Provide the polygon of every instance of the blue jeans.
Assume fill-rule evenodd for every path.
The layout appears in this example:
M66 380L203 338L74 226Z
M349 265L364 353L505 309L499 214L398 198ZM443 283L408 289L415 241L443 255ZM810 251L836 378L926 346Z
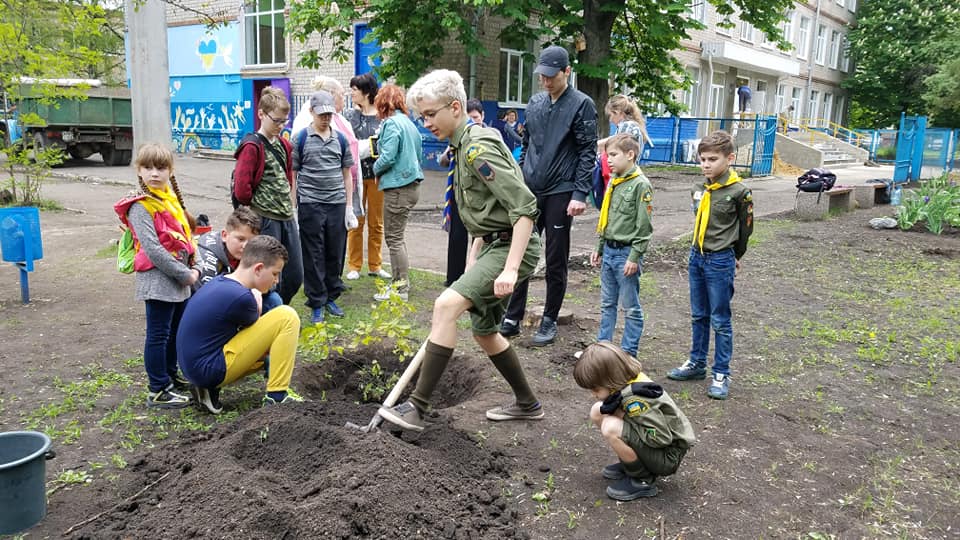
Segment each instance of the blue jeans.
M612 341L617 319L618 302L625 312L625 317L621 348L632 356L636 356L644 325L644 319L639 297L639 281L642 270L642 259L638 263L639 267L635 275L623 276L623 269L631 250L630 246L619 248L604 246L601 263L601 320L597 337L597 341Z
M146 300L146 333L144 351L144 363L149 382L149 388L151 392L158 392L165 389L171 382L171 377L177 374L176 335L186 302L168 302L156 300Z
M274 291L270 291L262 296L262 303L261 316L276 307L283 305L283 301L278 292Z
M734 284L736 260L733 248L717 252L701 254L698 247L691 247L688 270L692 323L692 346L690 354L690 361L700 367L706 367L711 326L715 337L713 374L730 375L729 364L733 349L733 339L730 303L734 293Z

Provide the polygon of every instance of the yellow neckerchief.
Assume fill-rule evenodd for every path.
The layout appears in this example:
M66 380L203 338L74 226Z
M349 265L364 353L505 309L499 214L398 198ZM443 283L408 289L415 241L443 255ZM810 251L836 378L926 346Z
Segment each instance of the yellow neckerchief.
M147 186L148 190L147 196L140 201L152 216L161 211L165 211L172 215L181 226L186 237L177 239L187 244L192 243L192 233L184 211L179 202L179 200L168 183L163 190L154 189ZM167 231L174 236L180 236L174 231Z
M729 177L725 183L714 182L710 184L704 184L704 190L698 206L695 221L695 228L693 236L693 244L700 246L701 254L703 249L703 242L709 220L710 210L711 192L724 187L740 182L741 179L732 167L729 171Z
M611 393L622 390L631 386L632 384L642 382L653 382L650 378L642 372L638 372L637 376L629 381L621 388L611 390Z
M612 178L609 185L605 191L600 211L600 215L597 227L597 233L602 235L608 222L608 217L612 196L613 189L618 185L633 179L639 176L640 172L638 168L634 167L625 177L616 177Z

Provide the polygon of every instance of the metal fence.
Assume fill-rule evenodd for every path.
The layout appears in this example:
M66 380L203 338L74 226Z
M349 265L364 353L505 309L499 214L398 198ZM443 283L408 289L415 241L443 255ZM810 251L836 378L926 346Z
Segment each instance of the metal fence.
M647 130L653 145L644 145L640 165L661 163L697 165L698 161L697 148L703 136L717 130L727 131L734 138L736 158L732 165L739 168L749 169L751 174L755 176L771 174L777 122L775 116L758 116L746 118L672 117L651 117L647 119Z

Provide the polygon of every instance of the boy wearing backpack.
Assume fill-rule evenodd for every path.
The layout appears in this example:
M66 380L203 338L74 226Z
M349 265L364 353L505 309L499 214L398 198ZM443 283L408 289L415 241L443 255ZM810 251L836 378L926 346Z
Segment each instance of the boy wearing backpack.
M357 219L353 212L353 183L350 169L354 164L352 153L342 141L343 136L330 125L335 110L333 94L319 90L310 97L310 111L314 121L295 136L297 142L293 154L293 168L297 173L296 190L300 231L300 242L303 249L304 289L308 307L312 309L313 324L324 322L325 312L335 317L344 317L344 312L335 302L345 289L341 276L346 246L347 229L357 228Z
M707 180L695 184L692 190L693 208L696 213L694 232L688 267L692 323L692 346L689 359L682 365L669 371L667 377L674 380L705 380L711 326L714 330L715 350L712 381L707 396L716 399L726 399L729 391L730 372L729 365L733 349L733 339L730 302L734 293L734 279L753 229L753 203L751 190L742 184L739 176L730 166L735 159L733 140L727 132L719 130L702 139L698 147L701 168Z
M249 206L261 218L260 233L277 238L287 250L288 256L277 290L284 304L288 304L299 290L303 280L299 230L293 215L296 203L292 165L292 146L280 134L288 120L290 105L283 90L268 85L261 93L257 112L260 123L259 131L244 137L235 153L236 163L233 175L233 196L235 205Z

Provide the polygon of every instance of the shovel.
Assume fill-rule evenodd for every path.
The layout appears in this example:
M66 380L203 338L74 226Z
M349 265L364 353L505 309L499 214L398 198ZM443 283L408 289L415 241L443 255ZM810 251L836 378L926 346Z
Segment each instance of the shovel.
M410 382L418 370L425 354L425 350L427 342L425 340L403 373L395 386L391 391L381 405L388 408L395 405L401 393ZM371 431L377 429L383 420L378 411L373 417L367 426L362 426L349 422L345 423L345 427L357 429L366 433Z

